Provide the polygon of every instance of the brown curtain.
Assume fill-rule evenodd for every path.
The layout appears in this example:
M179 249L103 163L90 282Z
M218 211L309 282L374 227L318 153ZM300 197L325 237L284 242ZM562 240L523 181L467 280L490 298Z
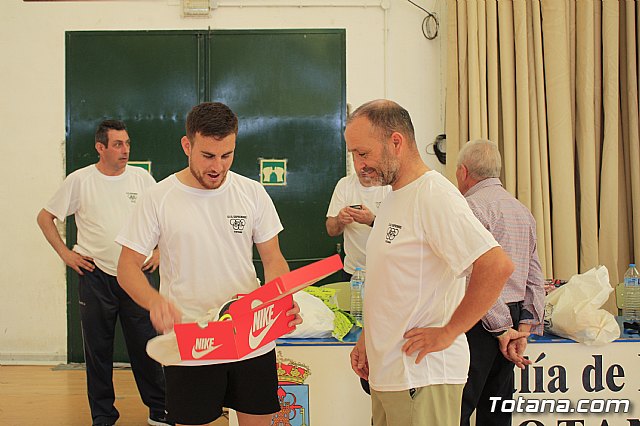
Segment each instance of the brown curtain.
M447 0L448 42L446 111L447 151L446 175L454 181L457 152L468 140L487 138L498 143L503 157L503 180L505 187L531 210L537 222L539 255L546 277L566 279L600 264L607 266L612 286L620 282L628 264L640 253L640 212L640 191L640 159L638 93L638 57L640 14L638 1L628 0ZM615 312L613 295L606 307Z

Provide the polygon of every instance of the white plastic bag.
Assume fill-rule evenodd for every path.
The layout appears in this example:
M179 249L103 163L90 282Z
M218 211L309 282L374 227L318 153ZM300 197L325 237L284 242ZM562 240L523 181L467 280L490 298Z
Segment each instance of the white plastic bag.
M331 337L334 327L334 320L335 314L326 306L322 300L304 291L299 291L293 295L294 300L297 302L300 308L300 314L303 320L302 324L298 325L295 330L288 334L283 336L285 338L322 338Z
M608 269L604 266L599 266L584 273L575 275L563 286L547 295L545 299L545 330L556 335L574 340L587 345L602 345L611 342L620 337L620 328L613 315L600 307L605 303L613 289L609 283Z

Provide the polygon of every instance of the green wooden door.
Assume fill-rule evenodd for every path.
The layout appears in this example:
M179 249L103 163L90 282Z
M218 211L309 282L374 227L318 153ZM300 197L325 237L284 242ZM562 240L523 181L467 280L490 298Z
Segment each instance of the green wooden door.
M184 121L190 108L202 101L215 100L225 102L240 116L240 130L234 171L259 180L258 158L288 158L287 187L268 187L285 227L281 237L281 248L293 268L334 253L338 239L328 238L324 228L324 218L334 183L345 174L344 162L345 150L342 135L346 115L345 90L345 35L343 30L269 31L146 31L120 32L67 32L66 48L66 139L67 173L95 162L97 158L93 143L95 127L103 118L118 118L126 121L132 142L131 161L150 161L154 177L159 180L186 166L187 162L178 142L184 133ZM76 274L68 268L68 358L70 362L83 362L82 339L80 333ZM122 335L117 331L114 360L128 361ZM72 218L67 227L69 247L75 243L76 228Z
M292 30L288 31L222 31L213 33L209 44L208 87L209 99L218 100L230 106L239 116L239 132L233 171L260 181L260 159L286 160L286 186L265 186L275 204L284 227L280 237L281 249L291 268L296 268L335 253L337 240L328 237L325 229L326 210L337 180L345 174L345 145L342 135L346 117L345 58L345 33L341 30Z
M184 133L184 118L191 107L202 99L204 36L194 32L68 32L66 39L66 145L67 173L98 161L94 145L94 135L97 124L104 118L118 118L126 122L132 142L130 160L151 161L151 170L155 180L161 180L186 164L186 159L178 142ZM67 267L68 315L68 361L81 363L84 359L78 304L78 281L76 272ZM117 325L114 360L126 362L128 358L120 326ZM75 224L71 218L67 227L67 241L70 246L76 241Z

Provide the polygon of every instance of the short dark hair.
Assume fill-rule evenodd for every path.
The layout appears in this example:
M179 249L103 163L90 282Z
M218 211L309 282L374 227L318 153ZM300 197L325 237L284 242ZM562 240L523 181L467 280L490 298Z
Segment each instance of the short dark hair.
M415 131L408 111L395 102L388 100L380 99L367 102L359 107L351 114L347 120L347 125L355 119L362 116L367 118L382 140L389 138L394 132L399 132L415 143Z
M192 108L187 117L186 124L186 132L187 136L192 143L196 133L200 133L202 136L211 137L218 139L224 138L231 134L237 135L238 131L238 119L235 113L225 104L218 102L204 102Z
M100 143L107 147L108 147L108 134L109 130L127 130L126 126L124 122L120 120L113 120L111 119L102 121L98 126L96 130L95 137L95 141Z

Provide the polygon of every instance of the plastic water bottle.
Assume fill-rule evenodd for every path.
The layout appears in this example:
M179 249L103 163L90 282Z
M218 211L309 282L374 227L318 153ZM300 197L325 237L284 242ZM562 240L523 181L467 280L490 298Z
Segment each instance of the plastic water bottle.
M640 275L634 264L630 264L629 267L624 276L624 290L625 294L624 299L623 317L625 321L640 321Z
M365 278L365 273L361 267L356 267L355 271L351 278L350 285L350 313L358 321L362 322L363 316L363 297Z

